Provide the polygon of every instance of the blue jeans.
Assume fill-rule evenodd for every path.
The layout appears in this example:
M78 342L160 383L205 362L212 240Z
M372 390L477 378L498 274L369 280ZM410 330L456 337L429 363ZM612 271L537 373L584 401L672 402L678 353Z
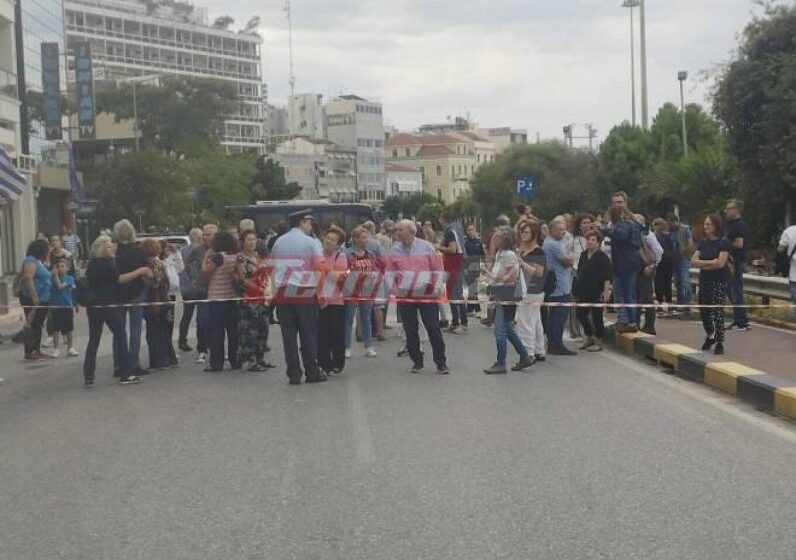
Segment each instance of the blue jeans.
M636 293L637 271L621 272L623 273L614 272L613 280L614 284L614 301L617 305L617 320L618 324L629 325L636 323L637 311L635 308L622 306L618 304L627 304L632 305L636 303Z
M548 308L547 328L548 344L548 350L558 350L564 348L563 339L563 334L567 318L570 313L570 308L562 306L554 306ZM546 299L549 302L568 303L572 301L571 293L560 296L552 296Z
M728 283L730 300L734 306L743 306L745 303L743 289L743 274L742 267L736 263L736 268L734 276L729 279ZM744 327L748 325L747 311L745 307L733 307L733 323L740 327Z
M674 279L677 292L677 305L687 305L691 303L692 291L690 277L690 273L691 263L690 259L685 259L675 262L674 269Z
M448 296L452 303L450 303L451 313L451 326L459 325L468 326L467 307L467 303L453 303L453 301L460 302L464 300L464 294L465 274L463 269L450 272L456 275L452 283L452 289Z
M496 361L498 365L505 366L507 355L507 340L511 343L519 355L521 360L527 360L529 356L525 347L518 335L514 323L514 319L516 312L516 306L511 306L497 305L496 310L494 329L497 351L497 357Z
M359 310L360 324L362 337L365 348L370 348L372 345L372 323L373 303L367 302L358 302L360 303L348 304L346 306L345 337L345 348L350 350L352 342L353 321L357 310Z
M132 307L121 308L121 316L122 326L127 329L127 321L129 316L129 330L127 330L129 336L127 370L134 374L139 369L141 369L139 356L140 352L144 307L140 304L146 301L146 294L142 295L128 303L137 304ZM124 371L124 366L115 356L114 363L114 369L117 371Z

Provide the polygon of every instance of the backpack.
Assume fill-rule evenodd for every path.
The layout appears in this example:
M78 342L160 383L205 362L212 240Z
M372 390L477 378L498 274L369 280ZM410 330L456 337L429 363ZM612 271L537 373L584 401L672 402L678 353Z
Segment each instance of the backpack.
M796 243L793 248L789 253L786 251L776 253L774 267L776 274L787 279L790 275L791 263L796 252Z

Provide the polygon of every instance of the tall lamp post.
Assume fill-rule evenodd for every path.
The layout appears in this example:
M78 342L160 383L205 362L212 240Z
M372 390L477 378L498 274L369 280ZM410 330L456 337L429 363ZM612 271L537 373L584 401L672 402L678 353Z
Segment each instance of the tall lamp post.
M139 126L137 102L137 98L136 85L152 81L156 81L160 79L161 75L145 75L141 76L121 79L117 80L117 85L121 83L128 83L132 85L133 101L133 119L135 147L135 151L138 152L140 148L139 141Z
M635 27L634 8L638 7L640 4L639 0L624 0L622 7L629 8L630 10L630 18L631 64L631 86L632 108L632 124L634 128L637 124L636 107L636 89L635 66Z
M647 74L646 32L646 13L645 4L646 0L639 0L640 16L640 60L641 72L641 100L642 126L646 131L649 127L648 87Z
M684 83L688 77L688 71L678 71L678 78L680 85L681 108L682 122L682 136L684 157L688 157L688 141L687 134L686 113L684 101Z

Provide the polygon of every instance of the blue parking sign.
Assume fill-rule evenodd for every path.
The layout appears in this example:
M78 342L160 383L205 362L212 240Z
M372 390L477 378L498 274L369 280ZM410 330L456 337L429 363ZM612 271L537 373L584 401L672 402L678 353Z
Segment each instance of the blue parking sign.
M516 191L517 195L523 198L532 198L535 193L535 179L532 177L519 177L516 181Z

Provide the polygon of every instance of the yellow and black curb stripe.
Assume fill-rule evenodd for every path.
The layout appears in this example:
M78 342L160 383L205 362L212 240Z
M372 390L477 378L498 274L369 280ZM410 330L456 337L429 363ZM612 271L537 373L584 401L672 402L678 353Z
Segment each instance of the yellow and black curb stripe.
M796 382L774 376L742 364L734 362L679 344L667 342L647 333L618 333L612 328L607 328L605 339L622 353L654 361L666 367L672 368L676 374L684 378L711 386L717 389L735 396L760 408L775 412L796 421Z

